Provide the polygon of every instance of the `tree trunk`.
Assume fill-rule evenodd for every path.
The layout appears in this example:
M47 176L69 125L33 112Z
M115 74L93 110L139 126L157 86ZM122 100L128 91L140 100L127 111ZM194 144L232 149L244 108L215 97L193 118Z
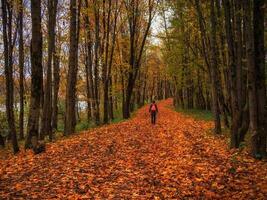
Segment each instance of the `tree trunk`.
M100 16L99 11L100 13L99 3L94 0L94 6L95 24L95 39L94 52L95 57L94 80L94 89L95 103L95 107L94 114L96 126L100 124L100 110L99 93L99 86L98 88L99 82L99 78L98 80L99 74L99 56L100 38L99 34L100 28Z
M49 135L49 140L52 141L52 60L55 47L55 33L56 19L57 5L58 1L56 0L48 0L48 53L47 72L46 83L45 87L44 100L43 112L42 121L41 134L40 132L41 139L44 139L45 135Z
M153 9L152 0L148 0L148 17L146 26L143 34L141 34L139 25L141 25L138 23L139 19L141 10L140 11L140 6L138 1L131 1L127 7L127 12L129 12L128 18L130 37L130 54L129 59L130 69L128 73L128 81L126 91L126 97L123 114L123 118L126 119L130 117L130 106L132 95L133 90L135 85L135 81L139 70L146 40L149 32L153 16ZM140 43L139 47L135 44Z
M236 84L237 96L237 100L239 111L240 113L242 110L246 99L244 99L243 90L243 84L242 77L243 79L242 73L243 75L242 56L242 48L243 50L242 43L242 37L241 20L241 16L242 12L241 7L241 1L237 0L236 0L234 4L235 8L235 33L236 33L235 37L236 59Z
M227 64L227 60L225 50L225 37L223 29L223 27L221 28L218 27L220 41L219 43L220 45L219 50L220 48L221 61L222 69L221 71L222 73L219 72L219 77L220 83L224 82L222 80L226 81L225 82L226 88L226 93L224 94L222 86L223 84L220 84L220 93L219 97L221 109L222 113L223 111L224 124L228 129L229 127L229 125L228 116L230 108L228 107L230 103L230 95L227 93L230 93L230 90L229 81L227 81L228 75ZM222 7L220 1L221 0L216 0L217 15L220 22L218 25L221 26L223 26L222 19L223 21L222 14Z
M23 34L23 0L20 0L19 3L20 3L19 14L19 55L19 100L20 104L19 121L19 132L20 140L24 139L24 46L23 41L24 43Z
M113 109L114 105L113 107L113 102L112 87L112 77L110 77L110 81L108 82L110 82L109 93L110 94L109 99L109 116L111 120L114 120L114 114Z
M239 147L238 134L238 130L241 125L240 121L241 117L241 115L238 104L237 90L237 86L236 82L237 78L235 50L234 49L234 38L232 24L233 18L232 20L231 9L231 5L229 0L225 0L223 1L224 5L225 17L226 35L228 47L229 63L230 76L229 78L231 85L230 84L231 94L231 105L232 113L231 134L231 142L230 147L233 148L237 148Z
M88 105L88 109L87 113L88 117L88 121L94 114L95 110L95 102L94 87L93 74L92 69L93 65L92 46L91 30L90 23L90 19L88 14L86 14L85 17L86 35L86 65L85 63L86 71L87 90ZM86 0L85 3L86 8L89 9L88 1Z
M78 2L75 0L71 0L70 3L70 40L69 59L68 74L67 78L66 99L66 104L64 130L64 135L68 135L73 133L75 132L76 120L75 113L76 113L75 109L76 101L76 84L77 80L78 62L78 53L79 31L79 25L80 7L81 5L79 0Z
M89 74L89 68L93 67L92 66L89 61L88 54L88 52L85 53L87 54L86 57L85 65L86 75L86 87L87 103L87 120L89 124L90 121L92 116L91 103L92 94L91 93L91 89L90 78L91 74Z
M2 15L3 31L4 53L4 67L5 71L6 89L6 112L8 124L9 133L11 137L13 146L13 150L15 154L19 151L19 147L17 141L14 112L14 96L13 91L14 93L13 71L13 47L12 26L12 18L13 8L12 3L9 2L5 0L2 0ZM7 14L8 12L8 16L7 18Z
M41 20L41 0L31 0L31 7L32 29L31 52L31 92L30 103L28 123L27 137L25 143L25 148L30 148L34 147L32 143L32 139L37 140L39 131L39 122L41 102L43 78L42 57L42 43Z
M147 80L147 75L145 72L145 78L143 84L143 86L142 91L143 89L142 94L142 106L145 105L146 95Z
M104 13L103 20L108 23L107 24L106 29L104 25L104 33L105 37L102 39L104 39L103 44L105 47L104 52L104 56L103 71L103 83L104 89L103 87L104 106L104 110L103 108L104 114L103 121L105 124L108 123L109 119L109 85L108 62L109 54L110 38L111 14L111 0L109 0L108 3L108 11L107 20ZM104 10L105 8L105 0L104 2Z
M211 84L212 90L212 96L213 102L212 100L213 106L214 120L215 126L215 130L214 130L216 134L221 134L220 112L218 100L218 92L217 94L218 86L218 73L217 75L218 70L217 68L218 64L217 57L218 57L216 41L216 18L214 4L215 3L214 0L211 0L211 17L210 15L211 21L211 66L211 78L212 86Z
M0 133L0 145L1 147L5 147L5 142L3 137Z
M260 0L253 0L253 29L252 26L252 14L251 16L252 10L249 2L244 7L246 19L247 32L246 39L247 43L246 48L248 64L248 78L249 100L250 129L252 134L251 141L251 152L253 156L257 158L262 157L266 157L266 97L265 74L265 66L264 43L264 1Z
M60 61L61 45L60 36L58 36L57 48L58 49L54 48L53 59L53 76L54 80L53 89L53 105L52 110L53 108L52 115L52 130L57 130L58 118L58 97L60 78ZM59 33L58 33L59 35L61 34Z
M256 80L258 104L258 133L256 137L258 137L260 142L259 143L259 152L262 157L266 157L266 145L267 139L266 141L267 133L267 109L266 86L266 79L265 56L265 45L264 47L265 41L264 37L265 29L265 15L266 1L262 0L254 0L254 14L253 18L254 30L254 37L255 59L255 66L257 71ZM257 148L252 148L255 149Z

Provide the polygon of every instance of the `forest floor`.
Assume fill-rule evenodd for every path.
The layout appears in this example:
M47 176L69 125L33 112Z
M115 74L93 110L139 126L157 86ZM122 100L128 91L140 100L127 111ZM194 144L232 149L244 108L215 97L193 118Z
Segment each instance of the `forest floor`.
M24 151L15 156L0 159L0 199L139 199L252 199L267 199L267 162L257 161L248 156L246 152L230 151L225 137L221 136L216 137L211 134L212 122L197 120L174 111L171 107L171 100L159 102L159 110L158 123L154 126L150 124L147 105L137 111L134 117L130 120L93 129L47 145L47 149L45 153L34 156L31 151Z

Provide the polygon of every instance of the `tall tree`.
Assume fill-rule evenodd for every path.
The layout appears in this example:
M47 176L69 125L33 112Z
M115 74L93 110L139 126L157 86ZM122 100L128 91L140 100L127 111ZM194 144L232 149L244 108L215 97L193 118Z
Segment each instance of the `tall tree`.
M265 19L266 1L262 0L254 0L254 5L253 3L254 9L253 21L254 27L254 36L255 58L255 67L257 71L256 78L257 93L257 97L258 121L257 120L258 126L258 132L255 136L255 131L253 137L256 140L253 140L253 151L255 154L257 150L255 141L259 140L258 141L258 150L262 157L266 157L267 127L267 109L266 86L266 77L265 46Z
M219 104L221 104L222 109L224 112L224 103L223 99L224 99L222 92L221 86L221 82L219 77L218 56L218 47L216 38L217 32L217 15L215 15L215 1L210 1L210 14L211 34L210 41L207 37L207 32L205 28L205 23L203 15L200 4L198 0L195 0L195 5L198 16L198 21L200 29L201 37L201 41L202 51L204 55L205 61L208 71L209 77L211 81L212 101L212 107L214 118L215 129L214 129L217 134L221 132L220 113L220 108Z
M57 129L58 117L58 96L60 80L60 62L61 44L61 40L60 31L59 29L57 36L57 44L55 48L54 47L53 60L53 97L52 110L53 108L52 115L52 130L56 130Z
M3 30L4 52L4 64L5 68L6 86L6 110L9 132L9 134L11 134L13 146L13 150L15 154L19 151L19 147L17 141L17 136L15 124L14 109L14 96L13 92L14 92L13 70L13 51L15 35L13 38L12 35L12 27L13 19L12 21L13 13L13 3L6 0L2 0L2 16Z
M217 134L221 133L220 113L219 105L218 100L219 100L217 91L218 87L217 82L218 84L218 76L217 72L218 72L217 66L218 68L218 63L217 59L218 55L216 40L216 24L215 5L215 1L213 0L210 1L211 5L211 9L210 7L211 12L210 16L211 20L211 40L210 38L211 44L211 67L210 65L212 88L212 98L213 108L215 127L215 133Z
M94 17L95 24L94 22L95 30L95 35L94 54L94 89L95 105L94 116L95 118L95 122L98 126L100 123L100 110L99 91L99 64L100 38L100 6L99 1L95 0L93 1L94 5Z
M229 77L231 88L230 87L231 95L231 111L232 116L231 131L231 142L230 146L233 148L237 148L239 147L239 143L238 132L240 125L241 113L238 105L237 88L237 73L236 54L234 44L233 21L233 15L231 7L231 2L228 0L223 0L224 5L225 19L226 36L228 48L229 65L230 77Z
M153 0L147 0L144 5L144 1L129 0L131 1L125 1L125 5L127 14L127 18L129 26L129 30L130 34L129 35L130 45L129 62L130 68L128 72L128 79L126 89L125 101L122 103L124 104L123 109L123 118L130 118L130 106L132 98L133 91L141 63L143 52L148 34L151 26L152 20L154 16L154 11L155 7L158 2ZM146 11L147 16L147 20L145 21L144 15ZM145 12L142 9L147 8ZM140 23L142 19L143 23ZM142 25L142 27L139 26Z
M267 124L266 120L267 116L266 109L266 87L265 83L266 79L265 74L265 60L264 37L264 15L265 17L264 8L264 1L260 0L253 0L253 10L251 7L251 1L244 5L246 20L245 24L247 28L246 40L247 42L246 48L248 64L248 78L249 100L250 127L252 132L251 143L252 146L251 151L252 155L256 157L266 157L266 132ZM252 14L253 12L253 22L252 19Z
M80 0L77 3L77 0L70 0L70 38L69 59L68 63L69 61L67 80L65 111L64 133L64 135L68 135L72 133L74 133L76 124L75 110L76 100L76 84L77 80L78 62L78 53L79 31L79 26L80 22L79 18L80 14L80 7L81 5Z
M42 140L45 136L45 135L49 135L49 139L51 142L52 138L52 63L53 55L55 47L55 32L56 20L57 6L58 0L48 0L48 55L47 68L46 81L44 95L44 101L43 112L42 121L41 136Z
M31 51L31 92L30 103L28 123L27 137L25 143L25 148L32 148L35 143L33 145L32 141L37 139L39 135L39 124L40 114L41 100L43 84L43 78L42 55L42 42L41 19L41 0L31 0L31 10L32 28Z
M92 51L93 49L92 32L92 28L90 25L90 19L88 11L90 10L88 0L85 0L85 7L87 11L84 16L85 30L86 35L85 38L85 63L86 77L87 105L87 113L88 123L94 113L91 111L95 111L95 105L94 86L93 73L92 69L93 65L93 55Z
M108 1L108 5L107 26L105 33L106 31L105 51L103 71L103 81L104 91L103 89L104 95L104 123L108 123L109 119L109 115L112 109L112 107L111 109L112 104L110 96L110 92L111 74L112 65L115 46L116 36L117 23L118 13L118 0L115 1L113 22L112 20L111 22L112 12L112 1L110 0ZM110 36L111 34L111 38L110 40ZM111 39L111 43L110 45L110 41ZM113 31L112 29L113 26Z
M23 0L20 0L19 3L19 12L18 16L19 22L18 26L19 36L19 88L20 104L19 123L19 128L20 126L19 133L20 139L24 139L24 47L23 28Z

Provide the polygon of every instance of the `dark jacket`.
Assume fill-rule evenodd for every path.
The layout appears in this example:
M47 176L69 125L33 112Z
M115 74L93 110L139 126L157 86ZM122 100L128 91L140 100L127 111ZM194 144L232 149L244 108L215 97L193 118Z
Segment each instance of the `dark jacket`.
M150 106L149 111L150 112L152 112L151 108L152 109L153 102ZM154 104L156 108L156 112L158 112L158 108L156 103Z

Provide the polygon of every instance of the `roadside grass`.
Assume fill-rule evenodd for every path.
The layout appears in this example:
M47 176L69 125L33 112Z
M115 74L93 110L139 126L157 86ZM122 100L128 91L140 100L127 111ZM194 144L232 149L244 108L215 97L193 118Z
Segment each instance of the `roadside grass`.
M197 120L210 121L214 120L212 112L208 110L192 109L185 109L178 107L180 108L175 108L175 111L178 112L179 112L185 115L193 118Z
M96 125L93 121L93 119L88 122L88 121L85 116L82 116L80 120L77 123L75 128L75 132L78 133L82 131L89 130L93 128L99 127L105 124ZM114 111L114 119L109 122L109 124L118 123L122 121L124 121L121 109L119 109ZM57 131L59 134L64 132L64 121L63 119L59 119L58 122L58 126Z

